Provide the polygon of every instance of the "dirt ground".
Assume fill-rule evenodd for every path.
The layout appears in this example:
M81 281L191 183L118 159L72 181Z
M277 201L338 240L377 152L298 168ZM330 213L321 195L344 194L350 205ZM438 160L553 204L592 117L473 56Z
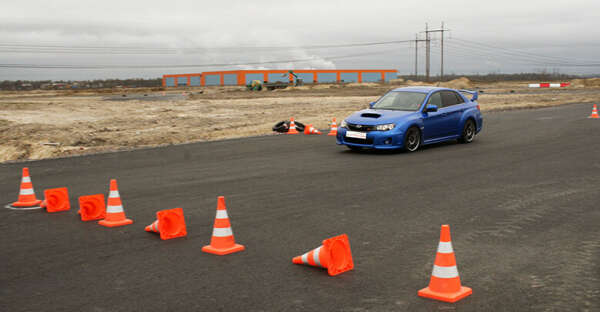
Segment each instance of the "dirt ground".
M250 92L241 87L222 87L192 88L161 91L146 89L83 91L40 91L0 92L0 162L55 157L143 147L251 136L273 134L271 128L276 122L294 117L300 122L313 124L319 129L328 129L332 117L337 118L338 122L354 111L368 107L368 103L375 100L389 89L410 85L422 85L414 82L397 80L390 84L365 83L361 84L302 86L273 91ZM483 91L478 99L483 111L544 107L574 103L600 103L600 85L595 81L577 80L571 87L563 89L529 89L526 82L507 82L480 84L462 78L441 85L456 88L465 88Z

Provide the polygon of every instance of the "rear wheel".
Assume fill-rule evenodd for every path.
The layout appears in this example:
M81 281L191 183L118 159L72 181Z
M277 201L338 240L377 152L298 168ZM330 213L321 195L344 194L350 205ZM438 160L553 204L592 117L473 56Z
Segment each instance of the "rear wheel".
M421 137L420 132L416 127L412 127L407 130L404 140L404 150L408 152L413 152L417 150L420 146L421 144Z
M461 137L459 138L459 142L464 143L471 143L474 139L476 130L475 127L475 123L470 118L465 124Z

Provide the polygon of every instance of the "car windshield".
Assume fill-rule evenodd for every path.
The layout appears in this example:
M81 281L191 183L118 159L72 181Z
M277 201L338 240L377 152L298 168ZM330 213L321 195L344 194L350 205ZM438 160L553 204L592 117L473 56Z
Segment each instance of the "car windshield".
M386 94L376 102L373 106L374 109L392 110L413 111L417 111L423 102L426 96L426 93L414 92L399 92L390 92Z

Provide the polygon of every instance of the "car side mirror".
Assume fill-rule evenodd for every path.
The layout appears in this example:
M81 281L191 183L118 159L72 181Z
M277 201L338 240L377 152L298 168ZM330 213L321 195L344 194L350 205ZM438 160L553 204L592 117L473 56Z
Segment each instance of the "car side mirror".
M473 96L471 100L472 101L476 101L478 98L478 93L480 93L476 91Z
M370 102L369 105L370 108L374 108L372 107L374 106L376 102L374 101L375 102Z
M437 112L438 110L438 109L437 105L429 104L426 107L425 112Z

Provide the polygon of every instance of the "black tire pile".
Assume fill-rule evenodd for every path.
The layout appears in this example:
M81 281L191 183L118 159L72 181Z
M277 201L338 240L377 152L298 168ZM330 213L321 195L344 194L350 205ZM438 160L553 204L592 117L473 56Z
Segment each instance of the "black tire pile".
M290 121L281 121L274 125L272 129L274 132L283 133L287 133L289 130L290 125ZM295 121L296 129L299 132L303 132L305 128L305 125L297 121Z

